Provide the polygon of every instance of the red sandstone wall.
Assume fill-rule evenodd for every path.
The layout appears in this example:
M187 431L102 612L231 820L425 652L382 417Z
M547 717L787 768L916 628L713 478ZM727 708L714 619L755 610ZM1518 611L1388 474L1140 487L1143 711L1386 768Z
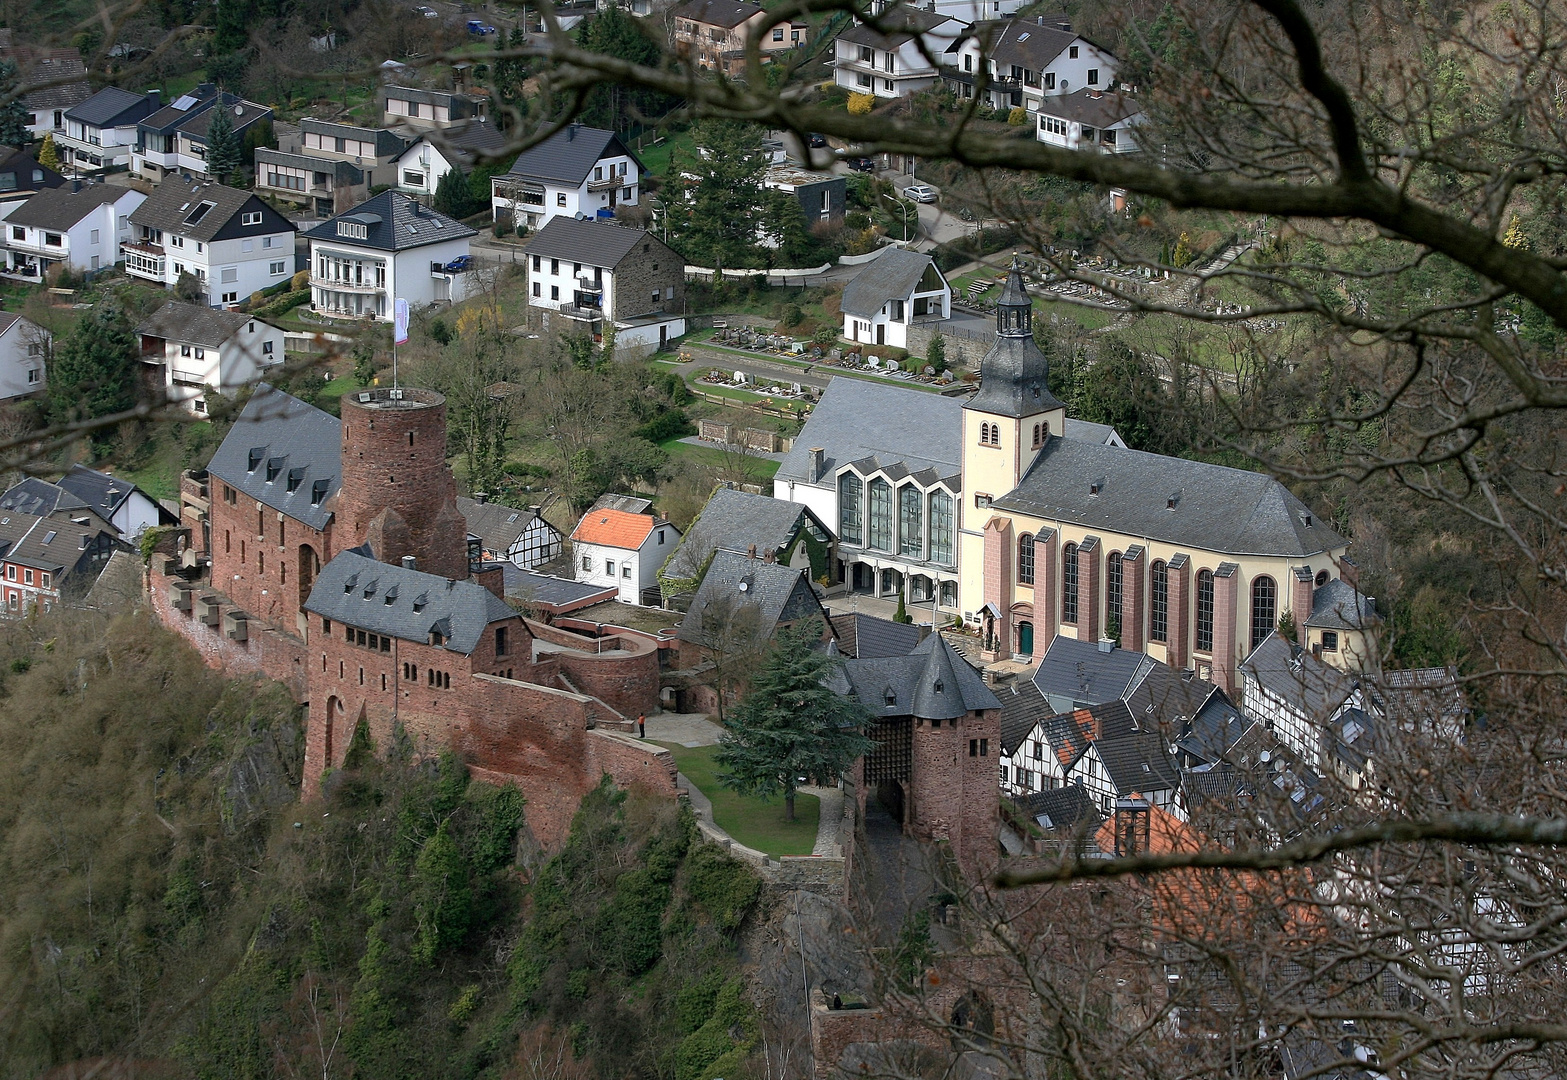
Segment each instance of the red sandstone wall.
M259 674L283 683L297 701L305 701L308 695L304 645L298 639L251 621L247 627L247 641L235 641L226 636L221 625L209 626L199 621L194 611L186 612L175 608L170 597L170 585L175 577L152 570L147 574L152 610L166 627L182 636L198 652L209 667L235 674ZM193 598L213 593L209 588L195 588L192 593ZM225 611L235 605L224 604Z
M331 526L325 531L314 530L251 499L235 488L237 505L230 505L223 499L224 481L211 477L212 582L248 614L290 629L295 626L298 609L303 600L300 549L308 546L322 566L336 553L332 547Z

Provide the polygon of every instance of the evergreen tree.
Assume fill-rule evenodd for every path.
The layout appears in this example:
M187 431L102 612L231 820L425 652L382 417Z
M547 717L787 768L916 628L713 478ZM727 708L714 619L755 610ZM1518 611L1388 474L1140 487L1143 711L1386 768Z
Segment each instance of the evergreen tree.
M207 133L207 163L209 175L220 184L226 184L238 173L242 166L239 141L234 131L229 109L220 103L213 110Z
M63 166L52 134L48 134L41 143L37 159L40 166L58 173Z
M0 106L0 144L16 148L24 147L30 142L31 136L28 130L29 114L20 96L15 96ZM0 60L0 96L16 93L18 89L18 70L15 62Z
M869 752L874 742L864 733L871 718L863 706L851 698L840 696L825 684L839 662L819 649L822 628L819 620L811 619L780 630L753 681L750 694L728 717L715 759L722 770L719 782L741 794L766 798L782 794L788 820L795 821L795 790L800 776L828 780L839 775L855 759Z
M137 359L137 340L117 303L106 299L81 319L55 351L54 362L49 373L50 415L54 423L96 418L127 410L135 404L134 388ZM100 446L109 440L108 432L98 432L93 441Z
M663 66L663 52L658 43L642 29L641 22L612 2L608 7L584 21L577 31L578 42L584 49L640 65L656 68ZM583 123L624 133L642 119L662 116L675 106L674 99L656 92L601 82L593 87L579 116Z
M755 128L733 121L703 121L693 128L697 152L681 156L674 169L682 177L680 194L668 201L670 225L677 238L676 246L692 263L724 270L758 265L764 260L757 241L757 222L763 215L767 193L762 184L767 162Z
M459 220L476 212L468 179L460 166L454 164L439 180L432 200L434 209L448 216Z
M780 267L791 268L813 265L819 262L820 245L807 229L802 208L794 193L771 192L766 201L765 229L779 245L774 251L773 265Z

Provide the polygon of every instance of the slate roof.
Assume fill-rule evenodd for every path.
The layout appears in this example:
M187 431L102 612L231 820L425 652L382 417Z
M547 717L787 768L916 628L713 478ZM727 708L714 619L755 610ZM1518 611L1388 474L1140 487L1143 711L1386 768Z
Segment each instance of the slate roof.
M1058 634L1047 648L1033 677L1034 683L1043 694L1069 700L1087 706L1124 699L1157 661L1142 652L1117 648L1101 653L1097 642L1085 642Z
M509 140L496 126L479 117L456 122L449 127L444 127L423 135L409 145L403 156L415 150L421 142L429 143L437 147L448 160L455 160L468 168L478 157L487 157L507 147Z
M1050 830L1071 830L1081 822L1087 821L1090 831L1100 822L1099 809L1090 794L1080 785L1071 784L1063 787L1034 792L1020 800L1029 815L1043 828Z
M0 311L0 335L2 335L23 317L17 313Z
M670 15L699 23L731 29L764 12L760 6L735 0L688 0L670 10Z
M1122 796L1165 788L1176 789L1180 786L1180 772L1168 750L1168 745L1158 732L1140 732L1122 737L1095 740L1095 748L1117 793Z
M1357 690L1358 682L1346 673L1302 651L1272 631L1240 665L1241 674L1253 679L1266 690L1283 700L1301 715L1317 722L1324 722Z
M645 230L593 219L579 220L562 214L551 218L524 248L527 254L572 261L603 268L614 268L646 241L654 238Z
M81 556L83 535L96 536L109 531L100 521L83 526L18 511L0 512L0 558L56 573L75 564Z
M605 509L614 509L632 513L650 513L652 506L652 500L644 497L615 493L606 493L598 497L592 505L590 511Z
M840 693L850 693L875 717L911 716L926 719L952 719L974 710L999 709L1002 705L977 671L941 634L931 634L908 655L844 660L841 675L832 685Z
M13 511L43 517L59 511L83 510L88 508L86 502L61 486L36 477L25 477L0 496L0 510Z
M614 598L618 591L617 587L591 584L522 569L505 562L502 566L504 577L504 590L507 596L549 607L559 613L569 611L586 604Z
M222 107L228 112L234 133L242 137L249 126L272 116L272 110L263 105L224 92L222 96ZM178 130L188 135L204 140L218 109L214 106L193 114L184 122L177 125Z
M1015 755L1027 737L1053 711L1032 680L1014 680L1008 684L995 688L995 693L1001 704L1001 736L1002 752L1008 756Z
M840 652L850 658L896 657L910 654L922 640L920 629L912 624L895 622L860 613L848 613L829 617Z
M24 95L23 104L30 111L69 110L88 100L94 93L87 79L87 67L76 48L43 51L41 55L19 60L21 83L25 86L61 79L79 78L75 81L39 86Z
M331 503L341 484L341 421L265 383L260 383L209 463L209 472L254 500L286 514L319 531L332 520ZM267 483L270 459L281 458L282 471ZM324 481L324 494L318 498L317 484ZM260 455L252 467L254 451Z
M514 178L561 183L574 187L584 182L597 162L606 157L630 156L638 165L639 171L646 171L640 160L612 131L570 124L565 128L520 154L506 175Z
M242 209L263 212L263 225L248 227L256 230L255 235L295 230L290 223L249 191L175 175L166 177L130 216L131 223L208 242L218 237ZM193 222L189 219L197 208L206 201L215 205Z
M170 102L141 120L138 126L154 132L167 132L178 128L182 122L190 118L198 112L210 108L217 100L217 87L211 83L199 84L189 92L176 98L174 102ZM184 107L179 107L179 103L188 100Z
M783 550L802 530L807 519L815 521L804 505L720 486L713 493L661 571L660 577L679 580L695 577L708 557L720 547L730 551L747 552L753 545L758 555Z
M363 170L351 162L335 158L313 156L301 153L291 153L257 146L254 160L258 165L263 162L278 164L332 174L337 184L358 184L363 182Z
M1114 126L1125 120L1139 116L1143 111L1141 105L1129 95L1118 92L1104 92L1084 88L1067 94L1047 95L1042 100L1039 112L1100 129Z
M648 515L609 509L588 512L581 518L571 534L571 539L576 542L588 543L628 550L638 551L656 525L665 524Z
M713 645L713 627L704 625L704 616L723 617L723 605L733 605L735 626L753 634L760 640L770 639L780 623L791 622L813 615L825 618L825 614L805 572L721 549L716 552L712 563L677 630L677 639L701 645Z
M383 97L394 97L399 100L414 101L422 103L442 104L455 99L475 100L475 96L449 91L426 89L392 85L387 85L383 92Z
M1372 599L1361 594L1353 586L1339 578L1334 578L1313 592L1311 612L1305 623L1308 627L1330 629L1363 630L1380 621Z
M860 462L867 472L881 466L901 465L910 473L933 468L931 479L949 479L954 490L961 487L962 400L891 383L847 378L833 378L777 471L776 480L810 483L811 447L824 449L823 486L833 486L833 474L843 465ZM1068 418L1064 429L1068 440L1084 439L1099 442L1115 435L1114 429L1105 425L1084 423ZM836 531L837 522L827 524Z
M455 580L378 561L365 554L367 548L357 548L337 554L322 570L304 606L307 611L339 623L407 641L427 643L432 632L441 633L446 650L463 655L471 655L489 624L519 618L517 612L483 586L471 580Z
M900 8L890 12L879 21L887 28L886 34L865 23L859 23L839 35L838 40L885 50L893 50L924 33L949 21L948 17L927 11Z
M0 195L8 199L15 199L46 188L57 188L65 185L65 179L60 173L42 166L36 161L36 149L21 150L0 145L0 173L13 173L14 186L4 191L0 191ZM43 173L41 180L33 180L34 169Z
M1455 736L1469 709L1456 669L1448 667L1427 668L1384 671L1377 682L1378 695L1385 701L1389 712L1402 726L1433 727Z
M1121 738L1137 732L1137 724L1123 702L1117 699L1044 717L1037 723L1061 766L1071 766L1094 742Z
M1348 543L1276 480L1259 473L1069 438L1048 439L1015 489L996 501L997 507L1051 520L1069 521L1091 530L1101 529L1229 554L1283 556L1303 558L1343 546ZM1090 494L1090 485L1100 483L1098 494ZM1174 510L1166 505L1174 497Z
M1190 670L1179 672L1160 662L1155 662L1137 682L1125 697L1129 708L1145 729L1164 724L1178 729L1204 707L1214 694L1223 695L1213 683L1198 678Z
M90 469L77 463L56 484L87 506L92 508L107 521L137 490L137 486L128 480Z
M840 309L846 314L870 317L878 314L890 300L910 297L926 271L935 264L929 255L889 246L863 268L843 289Z
M9 224L64 231L69 229L101 205L113 203L132 192L130 188L102 183L84 184L78 192L67 186L42 189L19 205L5 220Z
M170 300L135 328L140 335L213 347L219 347L255 317L241 312L214 309L206 306Z
M1072 44L1080 40L1076 33L1056 26L1041 25L1033 19L1015 19L1004 22L988 53L989 57L995 60L999 68L1008 68L1013 65L1042 71Z
M1175 742L1182 750L1201 761L1210 762L1221 760L1237 742L1254 721L1233 705L1220 689L1215 687L1212 694L1192 716Z
M304 233L308 238L356 247L395 251L415 248L476 235L475 230L436 211L424 207L406 195L388 190ZM343 219L366 224L367 239L339 237L336 224Z
M67 111L65 117L96 127L124 126L136 123L158 109L161 104L159 94L154 91L146 95L134 93L115 87L105 87L80 104Z
M469 532L480 537L485 548L494 551L506 551L539 516L535 510L514 508L503 504L479 501L465 497L458 497L457 507L465 518Z

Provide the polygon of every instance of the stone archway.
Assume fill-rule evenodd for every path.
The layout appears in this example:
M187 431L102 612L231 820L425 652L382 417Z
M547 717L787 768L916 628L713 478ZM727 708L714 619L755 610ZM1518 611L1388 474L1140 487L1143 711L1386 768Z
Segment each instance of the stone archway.
M298 550L297 562L298 608L302 610L321 568L319 556L311 546L302 544Z

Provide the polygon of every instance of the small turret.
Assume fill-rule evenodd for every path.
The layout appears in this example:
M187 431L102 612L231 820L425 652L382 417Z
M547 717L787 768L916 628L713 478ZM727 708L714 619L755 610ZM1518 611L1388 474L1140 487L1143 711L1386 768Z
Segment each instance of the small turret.
M1015 256L997 308L997 339L982 361L980 391L963 407L967 409L1015 419L1061 410L1063 417L1065 406L1050 391L1048 385L1049 364L1032 336L1032 301L1026 289L1018 262ZM1060 424L1056 422L1051 429L1059 432Z

